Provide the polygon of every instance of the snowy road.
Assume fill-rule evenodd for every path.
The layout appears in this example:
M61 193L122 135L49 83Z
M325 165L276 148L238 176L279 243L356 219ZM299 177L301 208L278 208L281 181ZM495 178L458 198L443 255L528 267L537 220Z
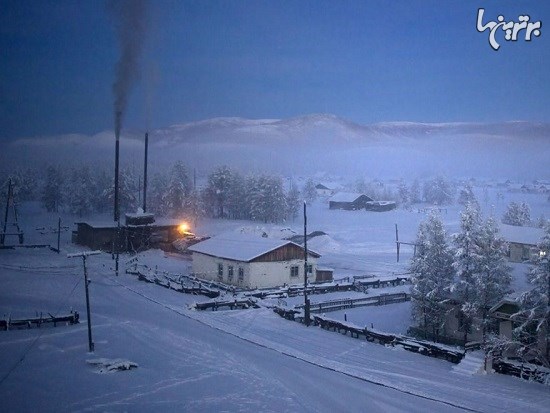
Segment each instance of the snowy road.
M394 411L455 411L451 406L366 382L313 364L220 331L179 313L188 312L182 308L182 295L158 287L137 282L128 275L119 279L140 295L124 287L113 276L96 276L92 284L92 322L96 350L93 356L87 353L86 324L71 326L2 332L0 336L0 372L3 378L15 362L25 355L24 359L0 386L3 411L185 411L275 411L279 412ZM59 291L71 292L79 276L41 275L2 269L4 285L30 285L39 296L33 304L48 308L48 296L55 298ZM98 357L127 359L140 364L137 370L107 374L97 374L84 360ZM29 298L26 288L8 292L4 289L0 294L3 310ZM68 301L82 312L82 292L78 288ZM143 297L147 294L162 305ZM166 305L175 307L178 312L168 309ZM243 333L246 329L246 323L240 327Z
M452 411L468 409L476 411L545 411L548 399L547 388L508 377L494 376L463 377L453 374L451 363L388 348L283 320L267 309L213 313L188 310L186 306L201 297L183 295L154 285L137 281L133 276L123 275L116 279L108 269L112 262L107 254L90 259L93 334L96 347L94 356L87 353L86 325L0 332L0 372L3 379L12 367L17 366L0 384L3 411L68 411L298 411L321 412L354 411ZM56 311L63 302L62 310L72 307L85 314L79 265L59 271L67 260L45 251L7 253L0 250L2 286L0 300L2 313L22 314L26 310ZM99 375L84 361L98 357L127 359L140 365L136 370ZM50 261L54 274L33 271L41 268L46 257Z

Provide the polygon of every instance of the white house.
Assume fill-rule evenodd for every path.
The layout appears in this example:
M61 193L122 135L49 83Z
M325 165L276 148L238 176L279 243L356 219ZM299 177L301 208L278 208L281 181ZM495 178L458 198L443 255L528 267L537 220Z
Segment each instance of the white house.
M236 233L231 233L214 237L196 244L187 249L192 252L193 272L197 277L209 280L213 280L245 288L265 288L293 284L302 283L304 278L304 248L296 243L286 240L266 238ZM315 280L317 260L321 256L313 251L308 251L308 279Z

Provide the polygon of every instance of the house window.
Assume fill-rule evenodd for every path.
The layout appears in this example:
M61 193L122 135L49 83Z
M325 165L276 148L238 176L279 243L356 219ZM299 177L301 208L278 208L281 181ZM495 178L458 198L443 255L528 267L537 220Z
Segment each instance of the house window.
M238 270L238 282L240 283L244 282L244 269L241 267L239 267Z
M233 266L228 266L228 281L232 281L234 272Z
M293 277L298 277L299 275L299 267L297 266L291 266L290 269L290 276Z
M218 279L223 279L223 264L219 263L218 266Z
M313 268L312 264L308 264L307 267L307 272L308 274L312 274L313 272Z

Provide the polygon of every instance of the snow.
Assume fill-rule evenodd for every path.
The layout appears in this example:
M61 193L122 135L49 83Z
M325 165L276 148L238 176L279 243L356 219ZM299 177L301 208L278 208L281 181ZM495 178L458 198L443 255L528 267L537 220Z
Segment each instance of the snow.
M352 202L356 200L360 197L364 195L365 194L358 193L342 192L338 192L329 199L329 201L338 202Z
M114 261L110 254L91 255L87 260L90 283L91 320L95 353L88 353L82 260L67 258L67 254L83 251L81 247L70 243L70 232L62 232L61 254L45 249L0 250L0 315L24 318L39 313L63 314L73 309L80 313L81 324L0 332L0 397L3 411L132 411L351 412L438 412L470 410L484 412L520 411L548 412L550 398L547 386L497 374L462 375L453 373L453 363L373 343L283 319L267 308L232 311L202 312L190 309L194 303L208 301L207 297L184 294L137 280L136 276L124 273L125 262L132 256L122 255L120 277L114 277ZM329 210L327 205L317 201L307 211L311 230L322 230L329 235L311 239L327 246L318 264L334 268L336 278L365 274L389 276L406 272L413 248L402 247L400 262L396 262L394 224L398 223L400 240L412 241L424 214L402 209L376 214ZM377 330L399 333L406 328L409 302L327 313L329 317L342 320L345 312L349 322L362 326L372 323ZM57 224L57 216L44 213L34 205L26 204L20 210L20 220L28 243L56 243L57 234L41 234L33 228ZM191 262L185 257L154 250L138 254L139 263L171 273L189 273ZM85 361L94 359L123 360L138 364L139 368L111 374L99 374ZM236 230L252 223L242 221L204 220L198 223L197 232L210 235ZM449 233L458 230L460 206L450 206L442 218ZM548 215L548 204L542 195L529 195L533 216ZM528 265L514 263L514 289L522 289ZM502 213L507 202L521 194L506 194L507 199L495 205L496 216ZM336 293L332 296L310 296L313 300L336 299ZM297 220L290 227L299 234L301 221ZM372 289L366 293L373 296L389 289ZM62 216L62 223L74 222L73 216ZM350 292L339 292L339 297L352 296Z
M501 234L504 239L509 242L524 244L529 245L537 245L541 240L544 233L543 229L539 228L520 226L515 226L503 224L500 224L500 228Z
M259 256L281 247L290 244L299 246L290 241L236 233L227 233L222 235L216 236L196 244L188 248L189 251L200 253L216 257L224 258L237 261L248 262ZM309 253L317 255L314 251L309 251Z

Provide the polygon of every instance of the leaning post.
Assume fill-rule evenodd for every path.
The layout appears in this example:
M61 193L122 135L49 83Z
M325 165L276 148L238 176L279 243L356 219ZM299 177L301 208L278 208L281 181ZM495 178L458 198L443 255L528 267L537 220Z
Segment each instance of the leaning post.
M88 256L92 255L96 255L101 253L101 251L88 251L90 252L85 252L70 254L67 255L68 258L82 257L83 263L84 276L85 286L86 306L88 323L88 344L90 353L94 352L94 344L92 338L91 321L91 317L89 297L89 282L87 274L86 260Z

